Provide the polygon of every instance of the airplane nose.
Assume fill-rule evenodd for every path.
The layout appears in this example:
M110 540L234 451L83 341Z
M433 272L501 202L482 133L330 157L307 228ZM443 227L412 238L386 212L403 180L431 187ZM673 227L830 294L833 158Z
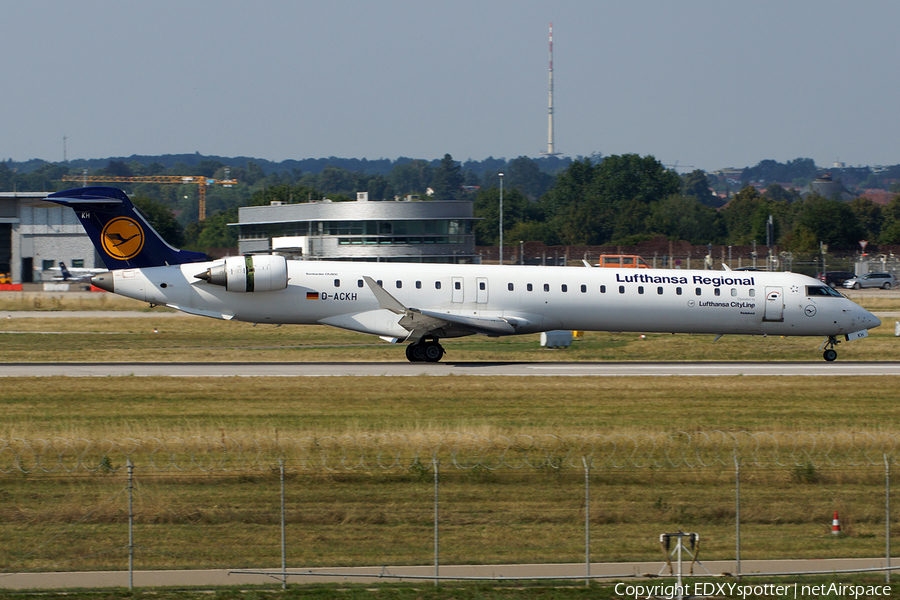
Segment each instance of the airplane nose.
M865 320L867 324L866 327L868 329L873 329L879 327L882 323L880 319L870 312L866 311Z

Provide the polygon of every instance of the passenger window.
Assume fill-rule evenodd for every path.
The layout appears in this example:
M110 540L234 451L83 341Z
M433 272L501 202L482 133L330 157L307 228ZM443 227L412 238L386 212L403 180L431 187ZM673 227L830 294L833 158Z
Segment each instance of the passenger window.
M601 294L605 294L606 292L606 287L605 285L601 285L600 288L600 292Z
M441 283L440 281L436 281L435 284L435 289L440 290L441 288Z
M484 282L479 282L479 289L481 290L485 290L486 288L486 283Z
M359 279L357 283L358 287L360 288L364 287L364 281L361 279Z
M732 297L736 297L737 295L737 289L735 288L731 288L731 295Z
M658 295L662 295L663 293L663 287L661 286L657 288L657 291Z
M562 292L567 292L567 286L566 284L562 284L561 289Z
M550 287L549 284L545 284L547 283L543 284L543 288L544 292L548 292L550 291Z
M750 289L749 292L749 296L751 297L755 297L755 289Z
M526 287L527 291L533 291L533 285L530 283L528 283Z
M714 294L716 296L720 296L721 294L721 289L717 287L716 289L715 287Z
M340 286L340 279L335 279L334 282L334 286L335 288L339 288Z
M644 294L644 287L642 286L638 286L638 293L640 294Z
M700 296L702 292L701 287L700 289L699 287L695 289L695 294L696 296Z
M396 283L396 288L398 289L402 288L402 282L401 280L397 280Z
M619 286L619 292L620 294L624 294L625 292L625 286Z
M683 291L681 287L677 287L676 290L676 295L682 295Z
M422 282L420 281L416 281L415 287L417 288L415 289L421 289L422 287Z
M582 293L586 293L587 291L587 286L584 284L583 283L580 287L580 289Z
M508 283L508 290L510 291L514 291L514 284L512 283Z
M453 283L456 290L460 290L461 288L461 282L457 281Z

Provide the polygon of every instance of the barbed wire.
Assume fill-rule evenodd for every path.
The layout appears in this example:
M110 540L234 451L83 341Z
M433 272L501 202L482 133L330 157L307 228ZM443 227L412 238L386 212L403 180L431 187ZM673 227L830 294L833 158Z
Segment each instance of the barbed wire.
M125 469L130 460L136 470L166 472L238 472L274 470L283 462L287 471L381 471L430 469L434 459L444 468L467 469L563 469L567 468L616 469L733 467L736 463L761 467L823 467L884 465L885 458L895 465L900 457L900 433L864 432L791 432L701 431L691 432L574 435L528 434L483 436L475 433L372 434L312 437L192 436L125 438L116 440L54 437L48 439L0 438L0 473L36 473L115 472Z

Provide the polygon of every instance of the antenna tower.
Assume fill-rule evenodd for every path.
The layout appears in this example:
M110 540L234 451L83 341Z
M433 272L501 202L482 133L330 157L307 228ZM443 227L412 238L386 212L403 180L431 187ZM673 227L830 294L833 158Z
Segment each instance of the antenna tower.
M549 28L549 103L548 126L548 144L546 152L540 152L544 156L559 156L561 153L555 151L554 144L554 132L553 127L554 123L553 98L553 44L552 21Z

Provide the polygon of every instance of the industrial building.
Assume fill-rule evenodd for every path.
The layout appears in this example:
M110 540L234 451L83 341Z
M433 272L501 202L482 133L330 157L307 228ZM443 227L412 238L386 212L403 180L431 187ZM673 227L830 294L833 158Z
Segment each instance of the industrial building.
M296 204L285 204L274 202L268 206L245 207L239 208L239 223L229 224L239 228L239 249L242 254L276 251L288 253L307 260L344 260L390 262L476 263L481 261L475 251L473 203L469 201L368 201L367 192L357 193L357 201L343 202L326 201Z
M73 210L43 200L50 192L2 192L0 196L0 274L9 273L12 283L48 282L59 276L59 262L65 262L69 267L82 268L104 268L102 261Z

